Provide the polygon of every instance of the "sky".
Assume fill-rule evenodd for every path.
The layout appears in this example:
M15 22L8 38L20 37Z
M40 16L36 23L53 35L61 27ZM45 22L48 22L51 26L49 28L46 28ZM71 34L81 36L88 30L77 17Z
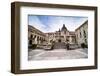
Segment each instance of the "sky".
M57 16L43 15L28 15L28 25L34 26L36 28L45 33L58 31L58 30L62 28L63 24L65 24L65 25L69 31L75 31L76 27L77 28L87 20L88 20L88 17L84 17L74 16Z

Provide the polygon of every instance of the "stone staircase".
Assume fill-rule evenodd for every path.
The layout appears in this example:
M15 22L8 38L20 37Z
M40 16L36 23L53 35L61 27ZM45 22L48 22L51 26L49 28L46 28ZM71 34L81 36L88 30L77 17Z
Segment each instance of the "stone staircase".
M66 49L66 44L63 42L55 42L54 45L53 49Z

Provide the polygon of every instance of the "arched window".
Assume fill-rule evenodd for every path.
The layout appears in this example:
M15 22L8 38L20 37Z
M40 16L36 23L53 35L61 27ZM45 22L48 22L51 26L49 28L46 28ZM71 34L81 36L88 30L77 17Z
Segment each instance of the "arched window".
M31 34L30 38L33 38L33 35Z
M29 45L32 45L32 40L29 40Z
M86 33L84 29L84 36L86 39Z
M80 33L80 39L82 36L80 31Z

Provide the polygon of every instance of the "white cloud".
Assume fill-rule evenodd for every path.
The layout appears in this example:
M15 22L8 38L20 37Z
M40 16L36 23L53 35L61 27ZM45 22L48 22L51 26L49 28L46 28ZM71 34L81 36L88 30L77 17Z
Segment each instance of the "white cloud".
M44 32L45 32L45 28L44 30L45 26L45 25L42 24L40 20L36 17L34 15L34 19L30 19L29 24L29 25L33 26L38 29Z
M54 32L59 30L59 27L61 29L64 23L65 25L69 31L73 31L86 21L88 18L86 17L64 17L60 16L62 17L58 16L59 17L55 16L47 16L48 18L45 19L50 19L48 20L46 20L44 19L45 17L42 17L42 20L38 18L40 17L38 16L30 16L29 19L29 25L31 25L40 30L44 32ZM43 21L43 19L45 20Z

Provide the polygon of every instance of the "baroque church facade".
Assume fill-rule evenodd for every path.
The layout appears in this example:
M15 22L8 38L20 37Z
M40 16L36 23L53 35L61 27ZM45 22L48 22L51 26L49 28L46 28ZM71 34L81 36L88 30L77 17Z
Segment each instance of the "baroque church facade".
M62 28L55 32L47 33L45 33L47 38L47 40L49 43L56 42L63 42L67 43L74 44L76 43L75 32L72 32L67 29L64 23L62 27Z

